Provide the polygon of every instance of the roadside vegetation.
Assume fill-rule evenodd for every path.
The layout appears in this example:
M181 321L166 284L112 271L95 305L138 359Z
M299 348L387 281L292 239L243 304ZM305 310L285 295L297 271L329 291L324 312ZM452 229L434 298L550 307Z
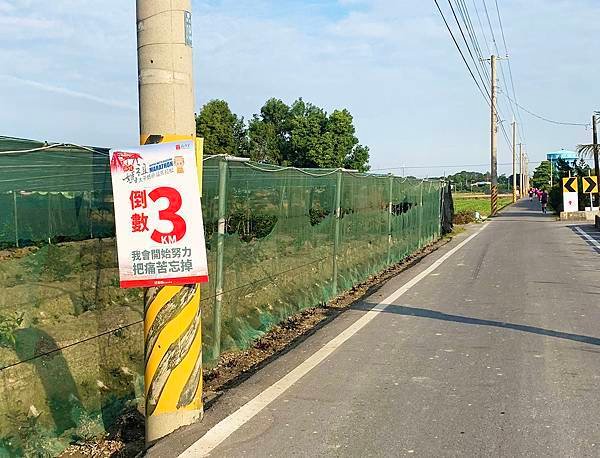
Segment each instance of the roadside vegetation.
M458 193L453 195L454 205L454 224L467 224L474 221L476 212L479 212L482 219L490 215L490 196L483 194ZM512 196L501 195L498 199L498 208L500 209L508 205L512 202Z
M562 178L569 177L584 177L593 174L589 165L582 159L570 162L560 159L558 159L552 168L549 161L543 161L535 170L531 182L531 186L535 188L546 190L549 195L549 206L557 214L563 211ZM589 196L580 192L578 196L579 200L579 208L582 209L590 205ZM581 190L581 178L577 179Z
M353 117L347 109L336 109L329 114L323 109L300 98L289 105L278 99L271 98L260 108L260 112L247 121L232 112L227 102L223 100L213 100L204 105L196 118L197 135L204 138L205 155L226 154L249 158L257 162L305 168L336 168L341 167L366 172L369 168L369 147L360 144L356 134Z

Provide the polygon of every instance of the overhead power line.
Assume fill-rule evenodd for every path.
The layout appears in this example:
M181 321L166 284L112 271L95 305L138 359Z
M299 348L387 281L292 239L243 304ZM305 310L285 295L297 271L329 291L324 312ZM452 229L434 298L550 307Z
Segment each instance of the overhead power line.
M471 46L469 44L464 33L455 11L450 0L448 0L449 5L465 44L477 71L486 93L486 103L490 106L491 95L486 86L490 80L491 76L487 67L484 63L486 59L483 56L477 35L470 19L468 8L464 0L454 0L454 2L467 32ZM500 126L504 138L509 148L511 143L505 127L502 123ZM499 119L503 119L504 117L499 105L494 108ZM471 48L475 51L478 59L474 57ZM484 76L478 69L481 68ZM511 104L511 110L514 112Z
M498 47L494 30L487 6L486 0L482 0L483 6L493 45L494 50L496 55L500 56L500 52ZM504 69L501 59L499 64L502 81L507 92L508 92L509 88L505 75ZM514 117L518 118L517 113L512 105L509 100L510 109ZM508 51L505 44L505 55L508 55ZM524 143L524 138L521 137L521 133L519 130L519 136ZM498 18L500 18L499 15L499 10L498 13Z
M486 90L484 91L478 81L466 58L464 53L459 44L437 0L433 0L454 43L470 75L487 104L491 107L491 98L486 86L484 85ZM505 128L501 122L500 125L505 140L510 148L511 143ZM498 108L496 108L496 115L501 118ZM461 28L461 34L463 34L463 38L465 38L463 33ZM454 18L458 21L455 14ZM469 51L471 53L470 48Z
M512 100L513 103L521 109L531 115L541 120L554 124L558 125L575 126L580 126L587 127L591 125L591 123L587 123L565 122L553 120L543 116L537 114L517 103L516 101ZM507 98L511 98L505 94Z
M460 164L448 165L450 164L442 165L428 165L406 166L398 166L383 168L371 169L369 172L379 171L411 169L452 169L466 167L488 167L491 165L488 163L483 163L479 164ZM548 160L538 161L534 161L528 160L527 163L535 165L536 164L540 164ZM498 166L512 166L512 162L506 162L504 163L498 163ZM592 163L590 162L594 161L590 158L581 158L586 162Z
M455 0L455 4L467 31L471 44L475 51L477 57L476 64L482 70L486 80L489 82L490 78L488 67L484 63L484 57L475 28L473 26L468 8L465 3L465 0Z
M500 11L497 0L495 0L495 5L500 29L505 52L507 57L507 63L510 81L514 100L517 107L517 117L520 124L520 128L518 132L521 141L524 141L525 133L525 128L518 105L516 103L518 100L516 93L512 71L510 56L507 45L502 21ZM521 132L524 134L521 137ZM511 107L512 110L512 104ZM514 109L513 112L514 115Z
M484 98L489 104L489 101L486 95L482 89L474 74L465 57L465 56L454 35L437 0L434 1L450 35L456 47L460 54L463 61L469 72L471 77Z
M486 94L489 99L490 94L487 88L487 83L483 77L479 69L478 60L474 56L469 45L453 6L451 0L447 0L454 18L459 30L467 49L473 63L485 90ZM475 47L471 38L472 45L475 49Z

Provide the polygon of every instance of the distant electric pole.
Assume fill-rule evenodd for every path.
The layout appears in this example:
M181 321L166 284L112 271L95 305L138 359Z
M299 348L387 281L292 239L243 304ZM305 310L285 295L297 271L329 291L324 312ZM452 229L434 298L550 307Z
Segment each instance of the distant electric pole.
M524 193L523 191L524 177L523 173L524 169L523 153L522 148L522 143L519 143L519 193L520 197L523 197Z
M516 178L516 123L513 117L512 128L512 193L513 197L512 198L513 204L517 201Z
M596 178L600 176L599 153L598 141L597 128L597 116L595 113L592 117L593 137L593 148L594 162L595 172Z
M600 180L599 150L597 131L597 112L592 116L593 138L593 151L594 161L595 175L597 178L597 180ZM592 207L594 206L591 201L590 206ZM600 194L599 197L600 200Z
M524 153L524 167L525 171L524 178L524 196L527 191L529 184L529 165L528 154L526 150Z
M497 165L497 132L498 128L497 123L497 93L496 70L496 56L492 54L491 59L491 216L496 216L498 208L498 188Z

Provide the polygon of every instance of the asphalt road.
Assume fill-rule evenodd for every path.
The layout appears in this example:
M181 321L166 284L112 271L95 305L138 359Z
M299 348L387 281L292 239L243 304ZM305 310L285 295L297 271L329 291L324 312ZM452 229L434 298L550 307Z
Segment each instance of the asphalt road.
M205 421L156 445L149 456L174 456L184 451L221 420L230 435L210 452L215 457L318 456L544 456L579 457L600 455L600 252L573 227L540 214L538 203L523 200L486 224L486 228L431 272L426 269L480 228L474 226L412 268L386 283L380 290L227 393L206 414ZM232 425L230 414L279 380L366 314L372 307L423 272L428 274L290 387L249 418ZM584 231L600 239L589 225L581 225Z

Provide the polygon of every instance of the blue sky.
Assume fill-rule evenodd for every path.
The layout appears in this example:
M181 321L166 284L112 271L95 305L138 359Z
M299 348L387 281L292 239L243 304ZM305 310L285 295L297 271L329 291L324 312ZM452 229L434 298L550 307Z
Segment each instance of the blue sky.
M360 141L371 147L373 169L406 166L407 173L430 176L465 169L487 169L463 164L487 164L489 155L489 110L469 76L431 0L193 0L194 54L197 107L211 99L224 98L235 112L249 118L269 96L291 102L299 96L329 110L346 107L353 113ZM104 146L135 143L138 137L136 67L135 8L134 0L0 0L0 121L0 134L54 141L66 141ZM592 18L600 18L600 2L593 0L499 0L519 103L548 118L587 123L592 111L600 109L598 49L598 29ZM525 141L532 161L541 160L547 152L589 141L591 134L586 128L553 126L522 113ZM500 136L499 163L510 163L511 151ZM487 0L499 47L503 49L492 0ZM512 114L502 93L501 106L508 131ZM473 3L482 9L482 0L465 0L477 26ZM439 1L451 20L447 1ZM500 78L501 92L511 91ZM500 165L501 174L511 167ZM432 166L428 168L408 169L413 166Z

